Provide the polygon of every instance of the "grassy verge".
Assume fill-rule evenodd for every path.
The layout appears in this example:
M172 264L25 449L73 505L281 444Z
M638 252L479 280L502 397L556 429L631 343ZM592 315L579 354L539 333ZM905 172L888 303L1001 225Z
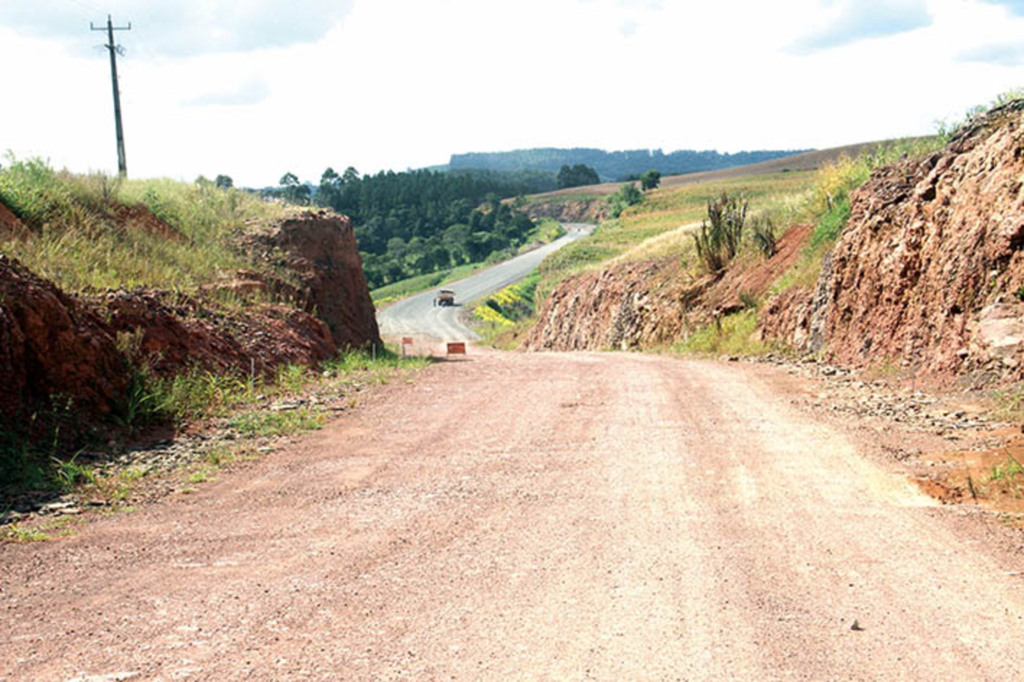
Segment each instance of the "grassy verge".
M708 201L718 198L723 192L744 197L755 211L792 212L813 187L816 175L812 172L796 172L729 179L652 191L646 194L642 203L625 209L618 218L602 223L590 238L574 242L545 260L541 268L542 277L538 289L543 300L561 280L580 272L604 266L610 261L619 262L666 256L681 256L692 251L692 240L679 229L700 221L706 214Z
M488 264L482 262L463 265L406 279L372 290L371 297L375 305L379 307L387 305L396 301L471 275Z
M267 441L324 427L331 412L355 408L367 388L387 384L431 363L432 358L402 357L389 349L374 356L365 352L347 353L323 364L317 372L299 365L285 366L273 379L244 379L195 373L172 390L159 386L150 389L149 397L179 429L220 431L223 439L201 440L187 462L168 471L149 464L114 464L126 451L123 444L101 449L83 450L71 456L60 456L55 441L31 441L8 434L0 434L0 457L7 494L12 495L19 489L30 489L99 503L105 511L130 509L137 491L156 479L172 479L171 488L185 491L214 478L219 470L233 463L250 460L269 449ZM18 541L50 539L57 536L45 521L0 525L0 539Z
M92 289L146 287L189 292L217 280L226 269L267 269L236 249L238 233L257 223L268 223L285 217L294 209L233 189L221 190L209 183L191 184L162 179L122 181L102 174L74 175L66 171L56 171L40 159L18 160L10 156L0 172L0 198L27 224L30 234L0 236L0 250L22 261L31 270L71 292ZM135 207L143 207L164 222L155 221Z
M507 287L477 303L473 308L474 327L481 336L484 344L499 348L510 349L517 346L522 334L529 330L535 320L536 302L536 290L541 278L539 271L535 270L522 281Z
M718 324L713 323L700 328L672 348L672 352L711 356L723 355L738 356L751 356L763 354L769 350L768 346L755 336L757 316L756 309L749 309L721 318Z

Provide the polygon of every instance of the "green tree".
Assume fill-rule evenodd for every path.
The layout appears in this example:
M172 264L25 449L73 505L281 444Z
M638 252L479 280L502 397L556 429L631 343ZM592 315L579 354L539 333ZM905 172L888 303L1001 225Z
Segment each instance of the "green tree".
M317 203L322 206L332 207L336 204L341 195L343 184L342 177L337 174L330 166L323 173L321 177L317 193Z
M571 167L567 164L563 164L558 173L556 178L559 188L565 188L596 184L600 184L600 178L594 169L584 164L577 164Z
M280 195L287 201L294 204L303 205L307 205L310 203L311 191L307 185L301 183L295 174L288 172L281 177L279 182L280 188Z
M658 170L652 169L640 175L641 189L644 191L655 189L660 185L661 174Z
M222 189L229 189L233 187L233 181L231 177L227 175L223 174L218 174L215 179L214 183L217 188Z

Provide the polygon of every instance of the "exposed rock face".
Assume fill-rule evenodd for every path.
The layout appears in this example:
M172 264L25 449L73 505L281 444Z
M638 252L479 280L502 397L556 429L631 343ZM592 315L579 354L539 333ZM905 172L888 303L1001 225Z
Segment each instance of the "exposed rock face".
M587 273L568 278L555 289L541 307L538 322L523 343L526 348L534 350L573 350L627 348L670 341L677 336L683 325L683 309L678 300L679 288L676 283L679 266L671 260L663 259L616 266L600 272Z
M542 201L525 206L523 212L532 219L547 218L552 218L561 222L578 223L582 222L596 223L604 220L608 214L608 204L604 198L586 200Z
M123 394L128 378L124 362L117 350L114 338L100 317L79 300L63 293L51 283L32 274L17 261L0 254L0 406L0 425L6 427L25 426L24 420L37 408L47 408L52 398L71 398L74 412L93 418L109 413Z
M1005 376L1019 377L1022 351L1024 308L1017 299L1024 285L1024 129L1021 102L992 112L955 138L946 149L918 162L907 162L876 171L868 182L853 194L851 220L833 250L832 271L823 273L831 288L824 328L829 352L837 361L859 366L884 358L901 360L925 374L944 374L996 368Z
M825 339L828 305L833 293L832 262L832 251L824 255L821 274L816 287L792 287L769 299L761 309L758 319L758 331L764 339L780 341L787 347L803 353L817 353L825 347Z
M810 226L799 225L791 227L779 241L777 254L764 261L759 256L741 263L718 276L688 276L676 258L658 259L613 266L605 270L571 277L558 285L541 307L537 323L524 342L526 348L536 350L570 350L647 347L669 344L682 338L688 330L712 320L715 315L738 311L744 307L743 297L761 297L775 279L788 269L799 255L810 233Z
M348 217L322 211L310 212L283 222L274 232L256 237L254 243L268 260L278 260L280 251L287 255L283 265L296 273L301 283L298 295L303 308L326 322L337 346L356 348L380 342L374 307L368 289L351 223Z
M160 375L171 376L194 366L219 373L248 374L251 370L267 374L280 365L289 363L314 364L334 356L337 350L326 324L309 314L283 306L254 304L241 310L227 310L220 306L179 294L157 291L115 291L97 298L97 304L106 310L111 332L137 334L141 336L138 350L140 357Z

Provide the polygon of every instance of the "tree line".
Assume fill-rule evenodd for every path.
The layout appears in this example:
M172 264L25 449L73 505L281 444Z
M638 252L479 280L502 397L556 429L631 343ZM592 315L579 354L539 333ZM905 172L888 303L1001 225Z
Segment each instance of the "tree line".
M455 154L450 157L449 170L472 169L511 170L528 169L558 173L563 166L585 165L595 170L602 181L614 181L637 177L646 170L655 169L666 175L696 172L726 168L760 162L795 154L806 150L765 150L722 153L711 151L682 150L666 153L659 149L647 150L606 151L592 148L537 148L504 152Z
M443 172L424 170L401 172L383 171L374 175L360 175L355 168L350 167L340 174L330 167L325 170L317 186L301 183L293 173L283 175L278 187L264 192L300 205L319 205L347 215L352 219L369 285L374 288L410 277L487 259L497 252L514 249L522 245L536 226L530 218L502 199L554 189L557 183L554 173L527 171L506 173L497 171Z

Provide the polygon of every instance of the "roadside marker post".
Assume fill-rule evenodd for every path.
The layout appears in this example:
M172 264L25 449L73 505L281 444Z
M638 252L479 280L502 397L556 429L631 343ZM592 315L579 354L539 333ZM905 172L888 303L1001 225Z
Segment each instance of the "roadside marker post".
M408 344L409 346L413 345L413 338L409 337L402 337L401 343L401 347L402 357L405 358L406 354L405 348Z

